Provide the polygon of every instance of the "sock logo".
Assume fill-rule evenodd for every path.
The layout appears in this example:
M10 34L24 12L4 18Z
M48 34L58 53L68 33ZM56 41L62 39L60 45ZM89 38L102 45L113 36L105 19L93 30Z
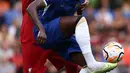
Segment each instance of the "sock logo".
M29 68L28 71L28 73L31 73L32 69L33 68Z

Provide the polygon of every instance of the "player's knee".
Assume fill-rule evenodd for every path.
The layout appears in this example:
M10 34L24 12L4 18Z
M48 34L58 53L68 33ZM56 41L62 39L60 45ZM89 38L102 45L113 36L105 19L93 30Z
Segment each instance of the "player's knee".
M77 25L79 25L84 22L87 22L85 17L81 16L79 16L77 20Z

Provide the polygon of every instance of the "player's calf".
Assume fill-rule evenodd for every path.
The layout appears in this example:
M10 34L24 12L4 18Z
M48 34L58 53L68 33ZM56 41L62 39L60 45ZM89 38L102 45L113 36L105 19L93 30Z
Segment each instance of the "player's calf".
M90 40L90 36L89 31L88 24L85 18L86 17L81 17L78 21L76 26L75 31L76 40L78 43L80 47L83 54L84 54L92 52L91 49Z
M73 63L80 65L82 67L86 65L86 63L83 56L81 52L72 52L74 53L70 53L71 58Z

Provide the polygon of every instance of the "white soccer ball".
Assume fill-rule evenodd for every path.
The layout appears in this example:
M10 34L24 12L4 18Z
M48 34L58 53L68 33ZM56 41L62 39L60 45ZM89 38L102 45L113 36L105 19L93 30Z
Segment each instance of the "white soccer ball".
M124 50L121 44L120 44L116 42L110 42L106 45L105 46L103 49L103 55L106 61L107 59L107 61L112 63L116 63L120 61L121 61L122 57L123 59L124 54Z

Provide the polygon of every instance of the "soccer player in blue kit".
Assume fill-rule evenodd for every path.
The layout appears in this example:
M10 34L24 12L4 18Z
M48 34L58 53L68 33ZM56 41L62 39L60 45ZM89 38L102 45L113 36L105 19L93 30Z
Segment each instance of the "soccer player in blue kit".
M94 58L91 49L90 38L88 26L86 19L82 16L74 16L74 14L78 9L80 6L81 5L85 4L89 1L87 0L35 0L28 6L27 11L34 22L34 25L35 23L36 27L34 27L34 34L36 38L38 41L39 46L43 47L45 49L52 49L56 52L61 56L67 60L71 52L72 53L77 52L82 52L83 55L86 63L87 63L87 67L86 69L91 73L104 73L116 68L117 64L118 63L111 63L97 62ZM42 7L44 9L38 9ZM78 62L78 59L77 60Z

